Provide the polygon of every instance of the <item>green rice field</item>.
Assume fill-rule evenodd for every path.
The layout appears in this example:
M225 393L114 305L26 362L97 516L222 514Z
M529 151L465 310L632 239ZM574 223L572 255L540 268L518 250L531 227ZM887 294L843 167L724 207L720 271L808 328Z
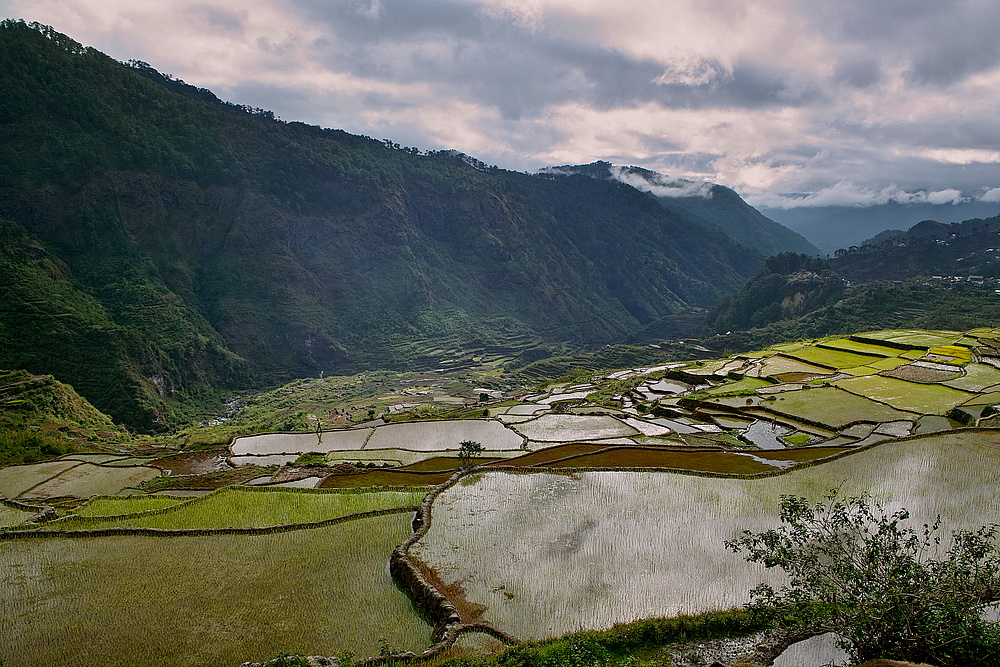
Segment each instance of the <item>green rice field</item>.
M812 346L791 352L783 353L792 358L818 365L838 369L849 368L861 366L874 362L883 357L877 356L860 354L843 350L829 349Z
M870 340L876 344L880 341L887 341L926 348L953 344L963 336L960 332L946 331L904 330L889 330L887 331L870 332L855 337Z
M357 474L329 475L320 483L319 488L331 489L337 488L399 487L432 486L443 483L451 476L451 472L436 472L426 473L389 469L387 470L377 470Z
M321 521L355 513L411 505L419 505L426 491L308 492L270 488L266 489L252 489L244 487L227 487L206 496L171 505L159 511L120 516L71 516L46 524L47 529L72 530L119 527L171 529L202 529L264 527Z
M706 394L711 396L752 392L755 390L774 385L772 383L762 379L753 377L747 377L740 380L725 383L705 391Z
M771 376L780 375L788 373L799 373L810 376L817 376L830 374L831 370L827 368L811 364L807 364L803 362L780 355L776 355L769 358L764 359L760 362L759 369L751 370L748 374L752 376Z
M238 665L245 660L262 661L283 652L330 655L350 651L363 656L378 654L382 637L393 646L419 651L430 644L429 629L406 597L392 582L386 570L387 555L411 533L409 513L353 521L324 528L251 536L50 538L0 541L0 658L13 667L52 667L59 664L80 667L203 667L207 665Z
M129 496L96 496L84 505L76 509L73 513L79 516L117 516L164 509L185 501L189 499L179 497L165 496L133 495Z
M841 380L832 383L838 387L860 396L866 396L878 401L886 403L897 409L912 412L942 415L954 407L972 398L973 394L938 384L921 384L884 376L870 375Z
M411 550L413 555L436 570L448 585L460 583L469 604L482 606L481 618L522 639L550 637L585 628L601 628L642 617L694 613L742 606L750 589L762 580L780 584L779 574L751 565L722 547L744 529L761 530L776 525L779 495L798 494L818 501L831 487L840 487L844 494L872 493L893 507L906 506L918 524L940 515L945 526L961 528L1000 521L1000 499L994 491L1000 481L1000 434L952 433L882 445L814 467L800 469L781 475L749 480L700 477L667 473L589 472L570 475L485 473L447 490L436 499L430 532Z
M80 461L68 460L59 460L42 463L4 467L0 469L0 495L9 498L15 498L31 488L75 466L80 465Z
M17 525L22 523L34 516L37 512L30 511L8 506L0 503L0 528L4 528Z
M900 351L899 349L871 343L867 342L860 342L845 338L839 339L821 341L822 347L834 348L867 355L873 355L883 357L894 357L898 355Z
M989 387L1000 384L1000 370L990 365L982 363L970 363L964 367L965 373L963 376L954 380L947 381L945 385L958 389L962 389L970 391L981 391Z
M792 417L811 420L835 428L839 428L857 421L879 422L916 419L918 415L909 412L905 412L835 387L819 387L806 390L784 392L774 401L766 402L766 409ZM745 401L740 397L714 399L714 401L735 407L745 406Z

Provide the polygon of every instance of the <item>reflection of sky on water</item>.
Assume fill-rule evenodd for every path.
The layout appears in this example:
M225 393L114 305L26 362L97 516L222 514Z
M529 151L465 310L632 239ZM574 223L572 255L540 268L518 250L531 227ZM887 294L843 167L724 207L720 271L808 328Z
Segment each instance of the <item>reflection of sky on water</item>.
M835 461L769 478L746 480L659 473L597 472L570 474L482 474L443 493L434 505L430 533L414 547L414 554L438 568L446 581L461 582L470 601L488 606L485 619L523 639L551 636L583 628L601 628L638 618L738 607L746 603L749 590L764 579L780 585L780 574L748 563L722 546L744 529L763 530L776 525L780 494L803 495L817 501L833 487L842 487L844 496L869 492L885 500L891 509L907 506L918 525L940 513L946 527L974 527L1000 519L1000 500L993 491L1000 479L1000 435L948 434L926 439L886 444Z
M741 435L761 449L768 450L784 449L786 444L778 438L792 432L788 428L776 425L775 423L763 420L757 420L750 425Z

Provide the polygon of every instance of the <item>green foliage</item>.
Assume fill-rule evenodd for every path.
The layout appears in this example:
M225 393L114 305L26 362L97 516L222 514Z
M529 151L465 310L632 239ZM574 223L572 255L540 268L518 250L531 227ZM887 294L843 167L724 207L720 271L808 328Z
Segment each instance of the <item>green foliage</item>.
M9 20L0 24L0 70L5 71L0 102L0 216L9 220L0 266L3 301L20 306L0 314L0 365L56 374L121 422L150 431L172 426L220 398L219 391L251 388L324 372L341 374L374 367L438 368L446 353L432 343L447 338L449 350L505 348L515 353L537 344L588 346L619 340L641 326L691 306L706 307L757 270L763 258L717 231L669 211L633 188L584 178L547 178L499 170L452 152L428 153L333 130L277 120L271 112L232 105L136 61L122 64L45 26ZM34 349L17 336L37 330Z
M303 466L317 464L321 464L326 462L326 454L321 452L307 452L302 454L289 465L294 466Z
M724 297L707 316L706 326L712 331L719 333L728 331L758 328L781 320L795 318L839 300L844 290L844 283L831 269L829 263L822 259L794 253L783 253L767 259L761 272L747 283L738 294L731 297Z
M64 455L72 450L68 443L49 438L39 433L29 431L9 429L0 429L0 467L10 465L33 463Z
M752 592L751 610L769 617L837 632L848 640L845 647L858 662L876 658L890 658L943 665L1000 665L1000 626L982 619L979 606L1000 595L1000 553L996 545L998 525L952 533L950 545L939 536L940 522L917 529L905 523L910 514L904 509L890 512L883 504L864 496L841 500L832 492L823 503L813 505L801 497L781 496L781 527L759 533L748 531L726 545L735 552L744 552L748 561L786 570L790 585L778 590L764 584ZM943 558L937 556L946 545Z
M599 665L646 665L642 658L672 643L707 640L720 637L750 634L768 627L767 622L742 610L712 612L695 616L686 615L670 618L653 618L617 625L607 630L578 632L548 641L524 643L490 656L452 660L443 664L449 667L560 667L564 665L575 667L591 667ZM651 662L662 666L664 662Z
M472 459L478 456L484 452L485 448L481 443L470 440L465 440L460 443L459 452L459 459L460 457L462 467L468 467L471 463Z
M879 329L907 328L961 331L1000 322L1000 300L984 289L973 285L910 285L895 289L878 283L851 287L840 301L823 307L798 318L780 320L754 330L735 331L730 335L719 335L702 341L706 346L715 349L755 350L786 341L821 338L833 334L843 335Z

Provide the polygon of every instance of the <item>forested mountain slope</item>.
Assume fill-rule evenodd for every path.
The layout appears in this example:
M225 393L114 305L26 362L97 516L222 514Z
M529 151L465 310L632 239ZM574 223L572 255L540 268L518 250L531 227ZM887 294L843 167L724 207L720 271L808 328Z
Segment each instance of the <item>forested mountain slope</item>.
M145 63L122 64L46 27L6 20L0 31L0 254L0 367L29 369L71 383L98 407L130 425L151 430L175 423L184 408L217 391L318 373L340 373L367 367L404 367L415 359L409 341L446 338L468 345L498 345L512 339L591 345L613 342L657 318L693 306L707 307L743 283L761 267L762 255L722 233L669 210L630 186L578 176L554 180L491 168L456 152L427 153L335 130L279 121L268 112L220 102L212 93L159 74Z
M591 164L554 167L546 171L555 174L582 174L598 179L626 182L654 197L665 209L707 225L717 227L734 238L756 249L766 256L789 252L818 255L819 249L798 233L768 218L744 201L735 191L722 185L671 178L659 173L633 166L620 168L602 160Z

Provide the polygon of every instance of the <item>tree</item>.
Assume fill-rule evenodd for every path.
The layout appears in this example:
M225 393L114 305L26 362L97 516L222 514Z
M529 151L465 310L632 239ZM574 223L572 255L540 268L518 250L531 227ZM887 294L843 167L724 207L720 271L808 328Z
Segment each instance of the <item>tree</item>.
M460 442L459 455L462 467L468 467L471 463L472 459L482 453L485 449L481 443L475 441L468 440Z
M864 496L841 500L833 491L820 503L811 505L804 497L781 496L781 527L759 533L748 531L725 545L735 553L744 552L746 560L784 569L789 577L789 585L778 590L763 584L752 591L750 608L784 622L811 626L818 632L833 631L845 638L844 647L858 663L880 657L941 665L1000 665L1000 624L982 619L980 605L1000 597L1000 556L996 544L998 525L984 526L974 531L954 531L949 544L938 535L940 520L917 529L906 522L910 515L904 508L890 513L881 503Z

